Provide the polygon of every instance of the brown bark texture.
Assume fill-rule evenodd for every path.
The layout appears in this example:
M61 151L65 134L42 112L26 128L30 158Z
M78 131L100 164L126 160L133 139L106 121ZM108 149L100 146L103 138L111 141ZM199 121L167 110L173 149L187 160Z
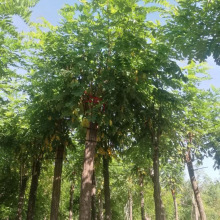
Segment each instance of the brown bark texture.
M73 220L73 200L74 188L74 184L72 181L70 188L70 194L69 209L69 220Z
M198 208L201 220L206 220L206 216L204 208L201 197L197 182L196 180L191 157L191 151L189 147L188 149L185 158L187 165L189 175L191 183L195 198Z
M105 156L104 154L103 159L103 169L104 185L104 190L105 206L105 220L110 220L112 219L111 206L110 192L110 188L109 183L110 183L109 178L109 160L108 156Z
M62 172L63 160L64 150L65 148L63 144L59 144L57 148L56 155L54 171L53 186L52 192L51 209L50 216L50 220L57 220L58 218L59 210L59 206L61 190L61 178Z
M17 211L16 220L22 220L22 216L23 206L25 194L26 186L27 186L28 176L24 173L23 172L23 168L21 168L21 176L20 189L18 201L18 207Z
M92 179L94 168L95 147L96 147L97 126L95 123L90 122L90 126L87 128L86 139L84 157L84 161L82 174L81 183L80 204L79 220L90 220L91 218L91 199L93 186L92 185Z
M178 209L176 197L176 194L175 190L172 189L171 191L174 205L175 219L175 220L179 220L178 213Z
M31 220L34 219L34 211L36 199L37 190L38 186L38 181L40 174L41 167L41 163L39 159L38 158L35 162L34 160L32 171L32 177L30 190L29 197L28 205L27 216L27 220Z

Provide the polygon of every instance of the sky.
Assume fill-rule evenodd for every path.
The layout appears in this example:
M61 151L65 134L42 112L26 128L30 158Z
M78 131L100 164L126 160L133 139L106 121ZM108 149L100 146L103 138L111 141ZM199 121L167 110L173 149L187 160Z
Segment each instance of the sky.
M32 9L31 21L36 22L40 22L40 18L43 17L47 20L54 25L58 24L61 18L59 14L59 9L61 9L65 4L69 4L72 5L75 3L80 2L76 0L40 0L38 4ZM212 58L211 57L207 59L208 65L211 67L208 71L212 78L211 80L202 83L201 86L202 88L207 89L212 85L216 87L220 88L220 66L217 66ZM214 180L216 179L220 180L220 171L216 170L217 171L214 171L213 166L214 161L210 158L204 160L204 164L199 168L206 167L208 168L201 169L200 172L201 174L201 170ZM17 27L19 31L28 31L29 29L27 25L22 21L22 19L15 15L14 19L14 23ZM170 0L171 3L175 2L172 0ZM152 15L151 18L153 18Z

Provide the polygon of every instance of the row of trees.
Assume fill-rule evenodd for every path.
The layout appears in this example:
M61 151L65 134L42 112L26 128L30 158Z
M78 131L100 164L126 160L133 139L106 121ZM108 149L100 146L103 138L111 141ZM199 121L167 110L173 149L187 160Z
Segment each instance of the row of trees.
M47 219L50 212L50 219L65 219L67 214L59 209L61 200L69 197L69 219L104 219L117 219L122 219L124 214L131 220L133 215L137 218L148 219L147 215L157 220L172 219L174 214L169 212L169 201L164 201L163 193L171 191L175 209L175 218L178 219L177 196L183 182L181 173L186 162L196 202L201 220L207 219L194 173L193 160L202 161L205 156L215 156L217 168L219 164L219 92L216 88L206 91L198 88L200 81L208 78L206 65L196 61L203 61L211 54L219 64L219 42L218 33L219 5L215 2L208 2L181 1L177 9L165 1L108 0L85 2L78 4L65 6L60 12L63 18L58 26L53 26L45 20L40 23L29 23L33 30L24 34L18 34L12 24L12 15L17 14L21 16L28 22L29 9L38 2L20 0L15 3L11 2L0 4L2 55L0 59L1 65L1 132L0 149L2 157L0 166L3 174L0 184L1 190L1 204L2 218ZM139 214L132 214L134 191L140 192L141 208ZM163 25L148 20L148 14L158 12L166 17ZM155 214L152 212L153 204L148 203L152 210L146 208L146 195L153 197ZM189 60L187 67L180 67L177 62L185 57ZM26 69L26 74L15 74L18 68ZM203 24L202 39L198 38L202 29L200 23ZM81 149L85 142L84 157ZM45 200L51 198L51 205ZM27 190L30 191L26 201ZM54 174L50 172L54 166ZM203 17L199 17L201 10Z

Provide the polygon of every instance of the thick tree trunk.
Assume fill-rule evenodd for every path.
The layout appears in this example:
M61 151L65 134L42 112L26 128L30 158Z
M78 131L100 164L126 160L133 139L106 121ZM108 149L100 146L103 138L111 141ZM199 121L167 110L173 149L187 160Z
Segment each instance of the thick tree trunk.
M74 188L74 184L72 181L70 188L70 194L69 209L69 220L73 220L73 200Z
M37 161L34 161L33 165L31 185L30 189L28 205L27 218L27 220L31 220L34 219L34 211L36 199L37 190L38 186L38 181L40 174L41 167L41 163L39 159L35 160Z
M109 177L109 158L104 155L103 158L103 169L104 185L104 190L105 206L105 220L111 220L111 205L110 194Z
M90 219L95 220L97 219L96 210L96 184L95 175L95 171L93 172L92 181L92 187L93 185L92 192L92 196L91 201L92 199L91 203L92 202L91 206L92 208L92 216L91 214L92 218Z
M86 140L84 158L84 162L82 175L81 182L80 205L79 220L90 220L91 218L91 203L92 187L93 189L92 182L92 178L94 167L94 166L95 149L96 145L97 125L93 123L90 122L90 124L89 128L87 128Z
M177 203L175 190L172 189L171 191L174 205L175 216L175 220L179 220L178 213L178 208Z
M142 174L140 174L140 192L141 206L141 218L142 220L146 220L145 214L144 201L144 196L143 185L144 175Z
M18 207L17 211L16 220L22 220L22 215L23 207L25 192L27 184L28 178L28 177L24 172L24 168L21 168L21 176L20 189L18 201Z
M197 183L194 172L193 165L191 158L191 152L189 147L185 157L187 165L189 175L191 183L195 198L198 208L200 215L200 219L202 220L206 220L206 216L203 205L201 197Z
M56 220L58 219L59 207L60 198L61 190L61 178L62 172L63 160L64 150L65 148L63 144L60 144L57 148L55 163L54 174L53 185L52 194L51 209L50 216L50 220Z

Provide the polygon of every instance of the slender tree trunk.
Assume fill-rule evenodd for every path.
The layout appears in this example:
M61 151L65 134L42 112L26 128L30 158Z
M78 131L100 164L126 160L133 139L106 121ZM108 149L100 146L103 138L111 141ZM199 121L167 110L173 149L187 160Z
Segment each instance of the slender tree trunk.
M129 220L133 220L133 203L132 194L130 190L129 191Z
M203 205L201 197L197 183L194 172L193 165L191 158L191 152L189 147L185 157L187 165L189 175L191 183L195 198L198 208L200 215L200 219L202 220L206 220L206 216Z
M31 185L30 189L28 205L27 218L27 220L31 220L34 219L34 213L36 198L37 191L38 185L38 180L40 175L41 165L40 159L36 159L38 160L34 161L33 165Z
M20 189L18 201L18 207L17 211L16 220L22 220L22 215L23 207L25 192L27 184L28 178L28 177L24 171L24 167L21 167L21 176Z
M175 215L175 220L179 220L178 213L178 208L177 203L175 190L171 189L172 196L174 205Z
M92 187L93 185L92 192L92 196L91 201L92 199L91 203L92 202L91 206L92 208L92 220L96 220L97 219L96 210L96 184L95 175L95 171L93 171L92 182Z
M140 192L141 204L141 218L142 220L146 220L145 214L144 203L144 196L143 185L144 175L142 174L140 174L140 190L141 188Z
M72 181L70 188L70 194L69 209L69 220L73 220L73 200L74 188L74 184Z
M84 162L82 176L81 183L80 204L79 220L90 220L91 218L91 203L92 187L93 189L92 182L92 178L94 167L94 163L95 151L96 143L97 127L95 123L90 122L90 124L89 128L87 128L86 140L84 158Z
M104 155L103 158L103 169L104 185L104 190L105 206L105 220L111 220L111 205L110 194L109 177L109 158Z
M59 207L60 198L61 190L61 178L62 172L63 160L64 150L65 148L63 144L60 144L57 148L55 163L54 174L53 184L52 197L51 205L50 220L56 220L58 219Z

